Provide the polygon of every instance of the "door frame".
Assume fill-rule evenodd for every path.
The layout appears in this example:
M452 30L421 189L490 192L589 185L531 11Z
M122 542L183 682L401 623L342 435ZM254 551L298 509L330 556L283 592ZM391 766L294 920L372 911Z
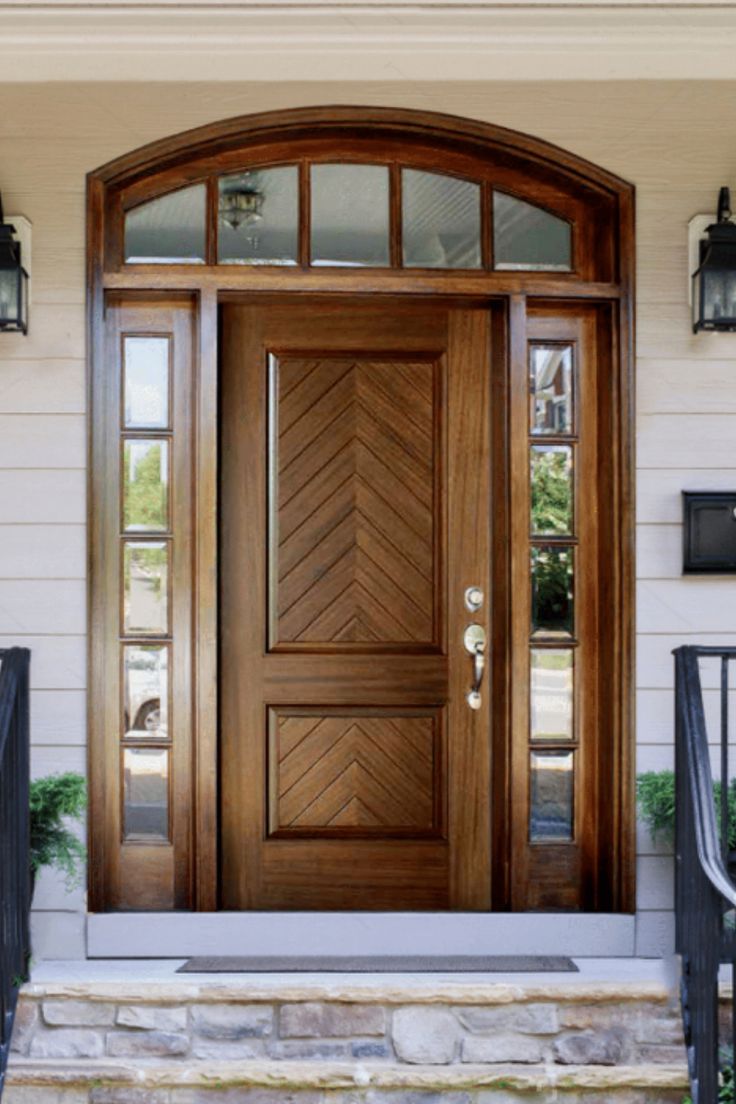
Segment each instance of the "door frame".
M609 888L595 895L603 911L629 912L634 910L635 862L633 679L634 514L633 321L634 257L634 188L627 182L571 154L539 140L484 123L426 112L374 108L324 107L240 117L158 141L112 162L88 175L88 290L90 431L88 499L89 559L89 646L90 908L95 911L132 906L111 899L110 878L120 859L120 839L94 828L114 793L115 757L110 748L109 680L116 668L118 643L105 618L110 599L105 512L112 472L108 439L110 388L105 332L106 304L169 301L189 303L193 321L191 404L192 479L192 617L187 645L191 684L190 744L183 751L192 767L178 798L189 796L191 813L175 863L182 890L164 906L210 911L217 908L217 578L217 524L218 304L226 298L274 293L431 295L505 304L493 332L511 366L526 374L525 314L528 300L599 303L611 318L611 369L615 394L615 511L620 535L612 584L616 593L614 694L612 837L607 857ZM124 211L152 196L236 165L239 157L268 150L271 161L315 141L336 142L348 150L416 148L436 157L437 172L452 158L487 160L505 165L510 189L538 188L544 206L556 197L575 222L578 271L567 273L500 271L477 272L237 268L220 265L150 265L122 263L122 222ZM510 907L509 861L505 861L494 875L495 901ZM493 797L496 810L509 800L508 779L497 772ZM211 241L218 213L210 190L208 223ZM509 696L508 681L497 689Z

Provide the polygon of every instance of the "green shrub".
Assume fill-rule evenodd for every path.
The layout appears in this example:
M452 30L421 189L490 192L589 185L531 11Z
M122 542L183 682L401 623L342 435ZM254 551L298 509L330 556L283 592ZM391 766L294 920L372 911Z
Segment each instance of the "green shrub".
M40 869L45 866L55 867L64 873L68 890L80 884L86 852L85 846L64 823L65 818L80 819L87 807L86 780L75 772L45 777L34 781L30 785L30 850L31 871L34 878Z
M675 783L674 772L667 770L657 772L651 771L639 775L637 779L637 800L641 816L649 828L653 839L674 843L675 823ZM736 777L730 781L728 788L728 845L731 850L736 849ZM717 822L720 825L720 812L721 786L720 782L714 782L714 799Z

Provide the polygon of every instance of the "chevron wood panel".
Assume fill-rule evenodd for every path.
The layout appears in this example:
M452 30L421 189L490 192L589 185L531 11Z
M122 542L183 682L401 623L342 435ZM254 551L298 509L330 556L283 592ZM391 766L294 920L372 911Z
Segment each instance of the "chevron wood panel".
M439 710L396 714L383 710L352 709L329 712L272 710L270 721L270 824L272 835L349 835L353 836L440 835L442 812L439 798L442 772L441 721Z
M435 607L437 568L435 556L437 483L439 478L436 391L437 365L429 360L387 360L357 357L290 357L271 363L276 374L276 455L272 458L271 493L276 502L276 532L272 534L272 586L277 610L272 611L272 644L378 645L435 644L439 637Z

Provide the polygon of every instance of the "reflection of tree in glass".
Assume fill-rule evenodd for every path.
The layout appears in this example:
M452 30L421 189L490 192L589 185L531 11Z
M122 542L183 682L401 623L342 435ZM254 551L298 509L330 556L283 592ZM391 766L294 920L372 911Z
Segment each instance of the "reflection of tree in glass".
M572 509L572 486L569 448L551 450L544 450L536 448L532 450L531 497L532 530L536 533L569 534L571 529Z
M162 465L162 443L154 443L144 446L129 441L126 445L126 456L124 481L125 526L145 530L160 530L166 528L166 499L167 489L165 479L165 471Z
M533 626L536 631L544 631L572 633L573 568L572 549L544 546L532 549L532 578Z

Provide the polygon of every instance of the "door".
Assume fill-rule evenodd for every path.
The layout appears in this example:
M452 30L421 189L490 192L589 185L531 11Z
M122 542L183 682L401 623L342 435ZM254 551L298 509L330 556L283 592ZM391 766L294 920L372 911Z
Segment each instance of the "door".
M467 696L483 665L464 646L465 629L475 623L490 637L487 602L471 612L464 597L469 586L488 593L490 510L490 324L488 312L439 302L401 305L391 301L292 299L223 306L220 474L220 634L221 906L231 909L488 909L490 905L490 716L487 678L471 706Z

